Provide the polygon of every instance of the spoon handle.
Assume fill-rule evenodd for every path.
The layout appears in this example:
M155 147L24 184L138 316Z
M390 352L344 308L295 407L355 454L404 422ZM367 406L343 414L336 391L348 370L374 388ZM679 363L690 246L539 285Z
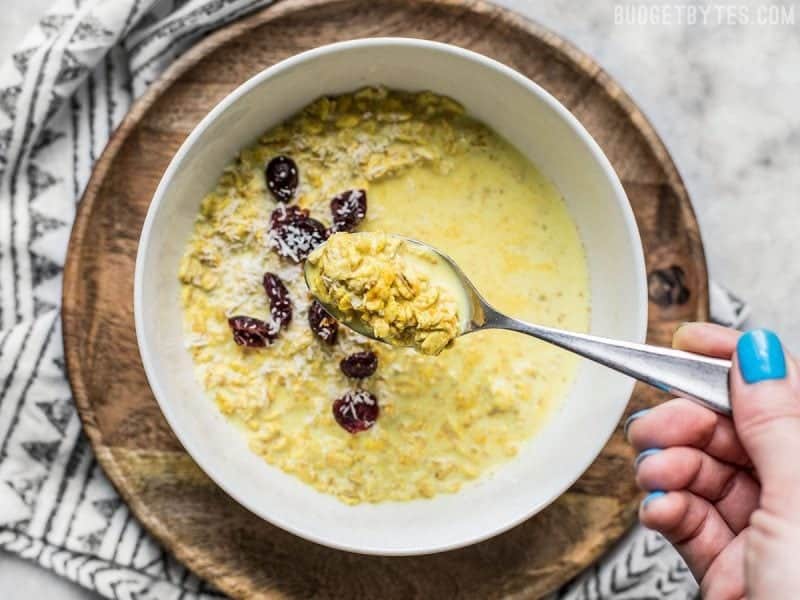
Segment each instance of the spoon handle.
M729 397L728 378L731 362L724 360L672 349L609 339L590 335L570 332L527 323L494 312L488 314L483 328L499 328L524 333L566 349L672 394L695 401L719 413L730 415L731 409Z

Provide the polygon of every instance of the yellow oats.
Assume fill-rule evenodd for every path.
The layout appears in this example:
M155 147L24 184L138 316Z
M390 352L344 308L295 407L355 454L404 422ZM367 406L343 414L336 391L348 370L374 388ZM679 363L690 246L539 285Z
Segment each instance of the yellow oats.
M465 114L458 103L429 92L412 93L366 88L344 96L321 99L261 136L226 168L212 192L202 199L195 225L178 269L187 346L199 381L219 410L240 427L254 452L268 463L347 504L414 500L457 491L466 483L513 459L568 388L577 363L557 351L499 331L470 335L447 345L448 329L438 310L449 303L434 277L377 269L373 257L392 247L385 239L374 245L367 242L341 262L338 274L354 282L337 304L348 310L363 295L359 310L375 311L373 331L385 336L402 336L408 328L425 328L426 334L409 340L433 352L440 344L448 347L438 357L422 356L413 350L367 341L340 325L336 344L323 343L308 327L309 296L300 265L277 256L270 248L270 214L277 205L267 190L263 166L278 154L289 156L297 162L300 185L292 201L327 226L331 226L331 197L349 189L367 189L368 211L357 231L397 233L429 242L452 254L496 305L531 321L554 324L561 317L570 329L585 330L588 323L588 286L579 236L557 192L513 147ZM226 319L237 314L268 320L270 307L261 284L265 271L277 274L287 287L293 307L293 321L265 349L236 346ZM333 418L332 403L344 393L362 387L377 397L381 413L371 431L349 434ZM345 377L338 364L348 354L371 349L378 357L378 370L360 382ZM433 265L423 253L416 258Z
M358 115L351 114L347 114L339 117L336 121L336 126L340 128L350 128L355 126L359 123L360 119Z
M423 481L418 484L417 488L421 496L426 498L430 498L435 495L436 491L433 485L427 481Z

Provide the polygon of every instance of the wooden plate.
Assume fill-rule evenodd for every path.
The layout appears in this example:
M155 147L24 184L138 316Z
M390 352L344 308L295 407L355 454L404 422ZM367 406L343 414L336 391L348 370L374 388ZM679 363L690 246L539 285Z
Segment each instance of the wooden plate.
M668 153L647 120L613 80L588 57L552 33L505 10L479 2L436 0L286 0L213 34L181 58L131 110L99 160L82 201L72 235L64 279L63 323L70 382L89 438L104 469L142 523L184 563L225 592L236 597L291 597L366 596L439 598L460 595L485 598L514 594L536 598L558 587L596 559L633 523L638 499L631 472L632 453L619 430L587 473L561 498L538 516L502 535L472 547L428 557L398 558L367 557L336 551L299 539L262 521L238 505L211 482L184 451L165 422L147 384L136 345L132 309L134 261L141 227L153 192L170 159L190 131L220 99L255 73L295 53L334 41L373 36L411 36L453 43L498 59L539 83L571 110L597 140L618 172L633 206L643 238L650 285L649 342L668 344L677 323L708 317L707 272L697 226L686 191ZM655 392L637 387L630 411L660 400Z

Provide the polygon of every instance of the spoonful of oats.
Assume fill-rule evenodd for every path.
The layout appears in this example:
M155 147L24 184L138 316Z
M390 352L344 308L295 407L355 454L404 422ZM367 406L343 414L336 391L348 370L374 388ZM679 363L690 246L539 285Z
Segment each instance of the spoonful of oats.
M330 314L345 325L366 336L397 346L412 347L423 354L436 355L448 347L458 336L489 329L503 329L524 333L566 349L668 392L694 400L719 412L730 414L728 383L729 361L671 349L566 331L524 322L504 315L488 304L453 260L430 246L404 237L382 233L335 233L308 257L304 269L306 282L311 292Z
M330 314L359 333L398 346L412 347L424 354L437 355L469 327L471 308L459 274L444 257L431 248L413 240L381 233L336 233L310 255L305 264L305 278L311 291Z

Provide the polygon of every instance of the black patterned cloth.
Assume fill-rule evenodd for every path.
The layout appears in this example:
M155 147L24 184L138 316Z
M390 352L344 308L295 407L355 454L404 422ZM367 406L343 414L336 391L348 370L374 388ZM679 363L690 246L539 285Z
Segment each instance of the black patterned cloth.
M263 0L59 0L0 70L0 546L112 599L163 599L223 597L177 562L146 533L107 480L83 434L66 379L59 314L62 266L75 209L94 164L112 133L133 102L166 67L202 35L270 2ZM697 587L679 558L659 535L637 527L610 555L559 593L558 597L574 599L693 598ZM743 317L746 307L715 286L715 307L722 320L736 326Z

